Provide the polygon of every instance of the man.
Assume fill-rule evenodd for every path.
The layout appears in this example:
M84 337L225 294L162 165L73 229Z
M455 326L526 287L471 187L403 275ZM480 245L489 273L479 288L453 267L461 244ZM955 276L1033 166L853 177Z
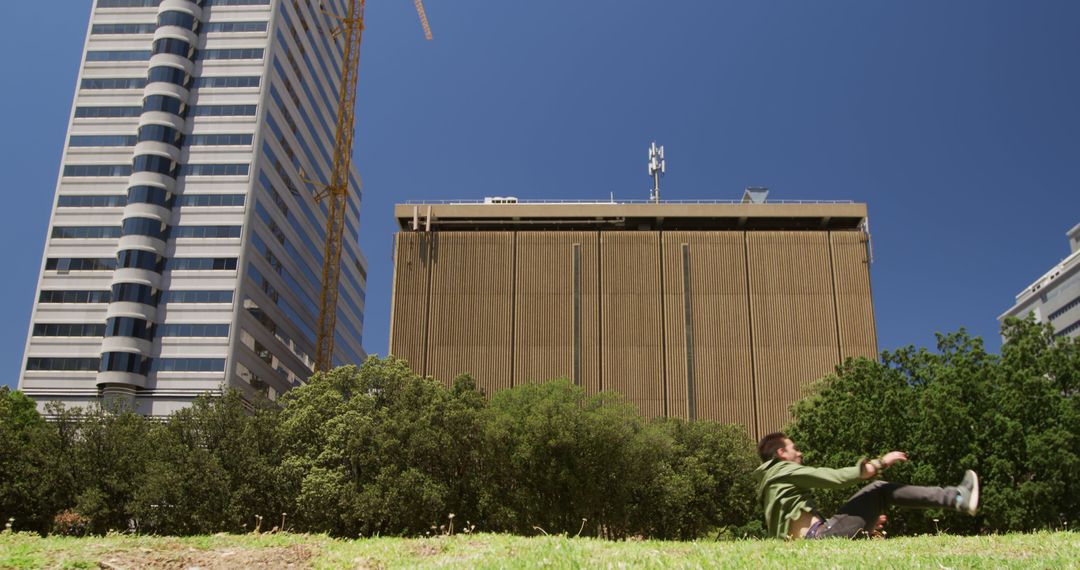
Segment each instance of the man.
M769 535L778 538L796 538L854 537L863 531L870 532L884 521L884 511L891 505L908 508L950 508L973 516L977 511L979 499L979 483L975 471L967 470L961 483L954 487L925 487L877 481L866 485L842 506L837 514L827 519L818 513L809 491L814 488L837 489L862 479L871 479L898 462L908 460L905 452L893 451L877 459L860 461L854 466L837 469L807 467L802 465L802 454L785 434L777 432L766 436L758 443L758 453L764 463L754 472L760 479L757 495L763 506Z

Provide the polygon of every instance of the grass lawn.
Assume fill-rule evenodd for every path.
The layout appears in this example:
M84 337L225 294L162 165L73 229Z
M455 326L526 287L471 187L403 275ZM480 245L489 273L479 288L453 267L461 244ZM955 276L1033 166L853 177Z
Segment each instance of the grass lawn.
M1080 533L1062 532L971 537L935 536L852 541L840 540L793 542L751 540L727 542L608 541L557 536L525 537L485 534L419 539L382 538L339 541L325 536L294 534L222 535L183 538L115 535L86 538L42 538L26 533L0 534L0 568L199 568L204 570L231 568L417 568L440 567L475 568L691 568L714 567L737 568L929 568L934 570L968 568L1080 568Z

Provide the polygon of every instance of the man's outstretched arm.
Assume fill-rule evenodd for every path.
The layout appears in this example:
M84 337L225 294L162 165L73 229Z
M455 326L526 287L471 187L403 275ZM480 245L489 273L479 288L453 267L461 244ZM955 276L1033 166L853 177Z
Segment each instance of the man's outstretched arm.
M832 489L839 488L862 479L870 479L897 462L907 460L906 453L894 451L883 456L879 459L869 460L861 460L854 466L836 469L831 468L809 467L794 463L785 463L783 469L773 478L773 482L787 483L806 488L821 488Z

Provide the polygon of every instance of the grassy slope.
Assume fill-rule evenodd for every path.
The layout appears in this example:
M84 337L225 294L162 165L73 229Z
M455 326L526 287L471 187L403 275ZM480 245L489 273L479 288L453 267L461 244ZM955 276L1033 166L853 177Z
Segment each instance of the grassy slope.
M185 538L112 536L80 539L42 538L26 534L0 535L0 568L97 568L100 561L109 561L115 568L199 566L206 569L251 566L282 567L291 562L299 567L336 568L460 567L467 568L533 568L543 566L563 568L677 568L721 567L742 568L781 567L948 568L1080 568L1080 533L1041 533L975 537L929 536L871 541L835 540L787 543L780 541L695 542L628 541L618 542L558 537L525 538L501 535L482 535L413 539L384 538L347 541L312 535L225 535Z

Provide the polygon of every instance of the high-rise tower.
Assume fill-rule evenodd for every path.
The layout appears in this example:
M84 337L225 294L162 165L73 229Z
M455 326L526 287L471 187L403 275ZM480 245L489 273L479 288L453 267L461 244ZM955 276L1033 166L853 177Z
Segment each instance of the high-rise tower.
M314 181L326 181L331 165L343 50L330 13L346 13L344 0L261 0L95 0L88 31L25 352L20 389L40 402L57 400L78 406L102 397L128 400L142 413L165 416L202 393L231 385L251 397L260 392L271 398L304 382L312 370L327 206L316 201ZM360 196L358 178L354 171L346 215L334 358L335 365L361 360L366 264L357 242Z

